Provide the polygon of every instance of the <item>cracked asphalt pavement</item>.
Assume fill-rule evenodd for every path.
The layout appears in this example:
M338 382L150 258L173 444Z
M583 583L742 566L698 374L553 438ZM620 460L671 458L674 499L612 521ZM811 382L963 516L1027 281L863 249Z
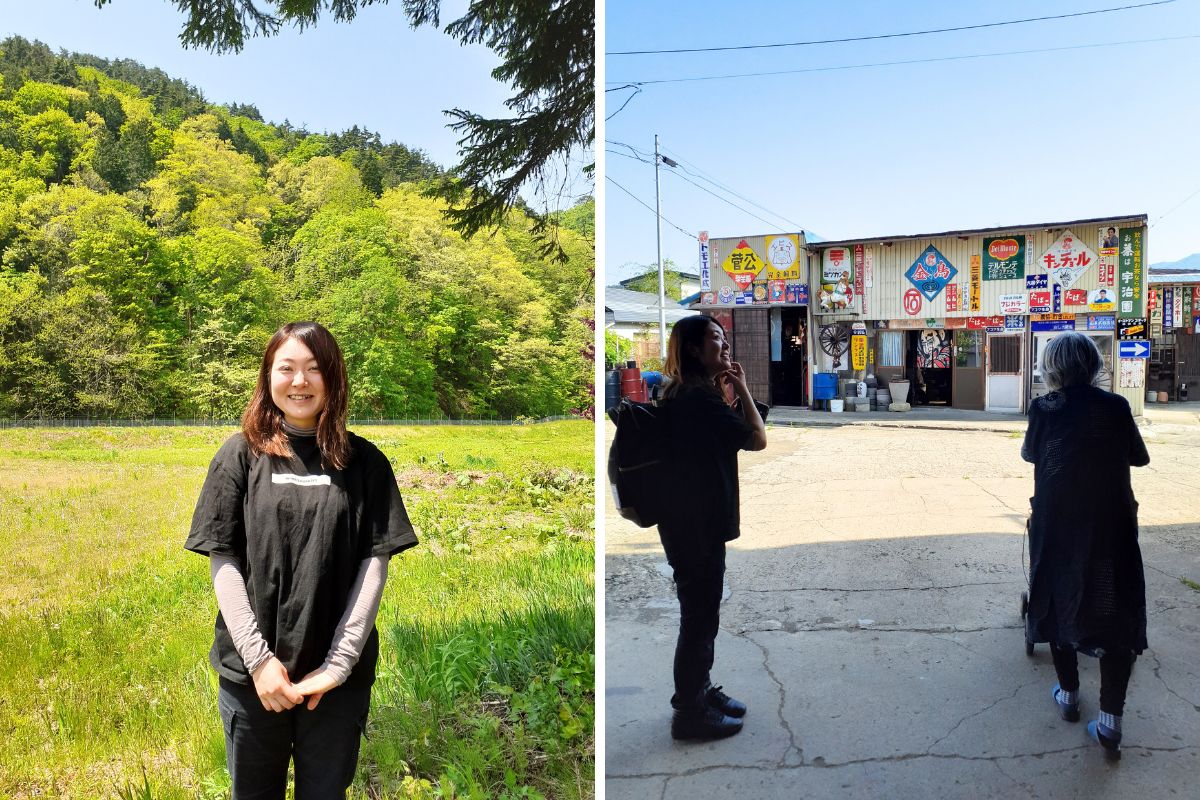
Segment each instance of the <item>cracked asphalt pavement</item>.
M1144 426L1152 464L1133 471L1146 573L1150 649L1135 664L1124 717L1124 759L1107 764L1084 728L1098 711L1098 662L1081 657L1082 722L1061 721L1049 696L1056 677L1045 644L1026 656L1018 604L1026 583L1023 532L1033 486L1032 467L1019 459L1020 432L845 424L839 427L771 428L766 451L741 454L742 537L731 544L713 680L750 707L742 733L711 743L677 743L669 737L671 670L679 609L655 529L640 529L618 517L609 499L605 527L605 795L608 799L893 797L992 798L1200 797L1200 425Z

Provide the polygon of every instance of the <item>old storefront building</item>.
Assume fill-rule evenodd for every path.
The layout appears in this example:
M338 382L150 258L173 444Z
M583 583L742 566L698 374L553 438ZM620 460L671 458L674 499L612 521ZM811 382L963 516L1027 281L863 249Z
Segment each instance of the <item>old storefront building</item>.
M892 399L954 408L1023 412L1032 399L1047 391L1037 365L1044 344L1063 331L1076 330L1094 339L1106 363L1100 386L1125 396L1139 415L1145 401L1148 326L1146 300L1146 215L1136 215L926 234L805 243L803 235L717 239L709 242L710 281L696 307L721 316L732 330L735 357L746 368L754 390L774 405L802 405L812 397L814 375L824 373L895 389ZM807 262L798 276L787 264L781 238L804 247Z

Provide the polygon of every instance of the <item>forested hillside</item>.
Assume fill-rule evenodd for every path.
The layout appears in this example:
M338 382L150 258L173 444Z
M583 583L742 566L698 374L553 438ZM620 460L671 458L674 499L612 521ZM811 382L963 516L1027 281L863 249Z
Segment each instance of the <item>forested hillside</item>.
M465 240L443 222L444 202L426 197L422 189L443 172L419 151L356 128L327 135L264 121L253 105L214 106L195 87L137 63L55 52L16 37L0 42L0 417L83 416L231 418L241 413L269 334L285 320L316 319L332 329L346 353L351 381L351 415L394 417L435 414L497 416L562 414L589 406L594 204L589 200L561 215L565 264L542 259L530 216L514 211L496 235Z

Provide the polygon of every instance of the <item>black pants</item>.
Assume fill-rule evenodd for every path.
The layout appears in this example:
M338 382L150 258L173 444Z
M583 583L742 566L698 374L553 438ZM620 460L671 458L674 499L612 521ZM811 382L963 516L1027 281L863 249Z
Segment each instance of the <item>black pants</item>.
M672 568L680 607L680 626L673 666L675 692L671 700L673 708L684 710L701 710L705 703L704 694L710 683L710 672L714 659L714 643L719 627L719 612L725 569L725 543L696 535L694 531L665 530L660 526L659 533L669 563Z
M225 730L227 765L231 776L233 800L283 800L286 792L289 760L294 760L295 782L295 800L342 800L355 772L361 736L365 725L370 699L370 687L339 687L325 693L315 710L310 711L302 704L288 711L274 712L264 709L252 685L238 684L221 677L218 704Z
M1134 658L1133 654L1128 652L1105 653L1099 660L1101 676L1100 693L1100 710L1118 716L1122 715ZM1076 651L1069 647L1060 648L1052 643L1050 647L1053 661L1061 688L1066 691L1078 691L1080 684L1078 668L1078 657Z

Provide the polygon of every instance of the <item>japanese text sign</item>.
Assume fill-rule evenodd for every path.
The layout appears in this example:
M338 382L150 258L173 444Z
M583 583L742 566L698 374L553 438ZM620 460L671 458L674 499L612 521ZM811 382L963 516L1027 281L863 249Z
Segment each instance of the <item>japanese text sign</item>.
M750 247L745 240L741 240L725 259L722 266L724 270L734 281L742 291L747 290L764 266L762 261L759 257Z
M1065 289L1069 289L1098 259L1097 255L1070 231L1066 229L1041 257L1041 265L1055 282L1059 283Z
M909 281L930 301L934 300L958 272L934 246L930 245L910 267L905 274Z
M767 280L797 280L801 277L799 261L800 248L797 234L766 236L765 241L767 256Z
M1024 276L1025 262L1025 248L1026 244L1024 234L998 238L983 238L983 280L998 280L1019 279Z
M1142 281L1144 236L1142 228L1120 228L1119 235L1117 300L1117 317L1122 318L1137 318L1143 315Z

